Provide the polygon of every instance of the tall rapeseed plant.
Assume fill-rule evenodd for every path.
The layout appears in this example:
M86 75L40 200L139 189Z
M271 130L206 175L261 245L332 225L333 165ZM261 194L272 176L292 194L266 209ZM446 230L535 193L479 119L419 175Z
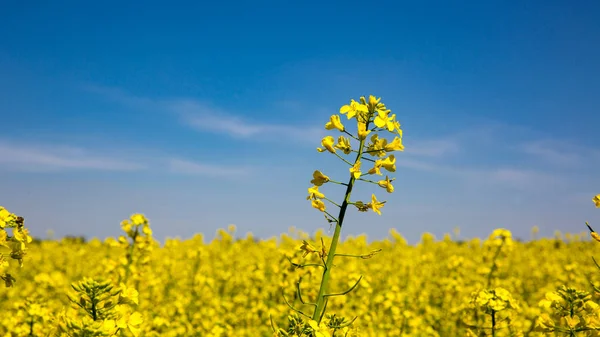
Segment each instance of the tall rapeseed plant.
M336 257L347 257L370 258L380 250L361 255L338 254L337 249L344 220L348 206L352 205L360 212L372 211L380 215L385 203L372 194L370 201L351 201L352 190L359 181L377 185L390 193L394 192L393 180L387 174L384 180L382 170L392 173L396 171L396 157L389 152L405 150L402 141L402 130L396 118L381 100L372 95L367 99L361 96L358 102L352 99L350 103L341 107L338 114L332 115L325 125L326 130L335 130L342 134L336 139L330 135L321 140L321 147L317 148L318 152L334 155L347 166L349 175L347 183L335 180L319 170L313 172L307 198L311 203L312 207L323 213L327 222L335 226L331 243L327 249L322 239L322 249L317 249L305 240L300 248L305 252L304 256L311 254L318 254L321 264L295 264L296 267L318 266L323 269L321 280L316 300L312 303L304 302L300 293L300 287L298 282L298 294L303 304L309 304L314 308L311 315L291 307L299 314L308 318L308 325L296 317L290 319L290 327L287 332L279 328L279 334L287 336L300 333L315 336L329 336L330 330L334 331L346 328L353 322L332 316L327 323L323 322L329 297L346 295L358 285L362 277L348 290L336 293L330 292L329 287L331 273ZM335 202L325 196L319 188L331 183L345 187L345 194L341 203ZM347 120L355 119L356 131L352 134L342 122L340 115L346 115ZM383 131L394 135L391 141L381 136ZM338 212L337 216L328 211L331 204ZM383 176L380 180L367 179L369 176ZM372 166L365 170L366 165Z

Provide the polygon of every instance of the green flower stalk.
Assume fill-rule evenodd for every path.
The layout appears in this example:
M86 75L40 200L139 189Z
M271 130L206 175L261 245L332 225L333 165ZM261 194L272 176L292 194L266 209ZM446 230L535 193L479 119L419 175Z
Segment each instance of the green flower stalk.
M127 284L132 273L136 272L136 284L139 279L139 268L148 265L150 261L150 256L155 245L152 235L153 233L148 220L143 214L136 213L131 216L130 219L126 219L121 222L121 227L127 236L121 235L118 241L126 250L126 262L123 266L125 270L119 274L119 281Z
M117 288L109 280L86 278L70 285L75 293L67 295L74 308L79 309L84 313L83 317L74 318L78 316L64 313L59 317L55 333L56 337L66 335L72 337L95 336L120 336L122 330L126 330L136 337L140 334L141 326L144 321L143 316L135 310L139 303L138 298L139 294L135 289L124 286Z
M313 252L321 257L323 272L320 286L315 303L305 303L315 306L311 317L295 309L294 310L310 318L313 323L320 324L325 313L328 297L345 295L356 287L360 279L348 291L337 293L329 293L329 286L331 273L335 257L349 257L368 258L373 256L377 251L361 255L337 254L337 250L342 227L348 206L353 204L360 212L372 211L380 215L385 202L379 201L373 193L370 202L356 201L351 201L351 195L357 181L367 182L376 185L390 193L394 191L392 180L388 176L378 181L365 179L366 176L383 176L381 169L394 173L396 169L395 163L396 159L394 155L387 156L388 152L405 150L402 144L402 131L395 115L375 96L370 96L368 100L361 96L359 103L352 99L350 104L340 107L340 114L346 115L348 120L356 119L356 134L350 133L342 123L339 115L333 115L325 126L326 130L337 130L345 135L337 137L337 143L333 136L325 136L321 142L322 147L316 148L319 152L333 154L349 166L349 176L347 184L333 180L319 170L314 171L307 199L311 201L312 207L324 213L326 220L331 224L335 224L335 230L329 248L318 250L304 242L301 249L305 251L305 256ZM329 199L318 189L328 182L347 187L341 205ZM391 142L379 136L380 131L388 131L396 136ZM337 217L328 212L326 202L340 209ZM342 328L329 319L329 327L335 330ZM363 168L365 163L370 163L372 167L363 172ZM358 146L353 150L351 140L358 142ZM355 154L353 161L348 160L345 156ZM306 267L310 265L295 265L299 267ZM344 325L351 324L352 320Z

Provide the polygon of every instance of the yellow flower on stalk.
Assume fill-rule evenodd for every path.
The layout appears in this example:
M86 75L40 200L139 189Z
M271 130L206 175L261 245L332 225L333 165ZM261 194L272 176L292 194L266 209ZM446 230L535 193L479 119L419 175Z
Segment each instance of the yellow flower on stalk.
M309 197L308 195L307 200L314 199L323 198L325 197L324 194L318 191L318 186L315 186L308 188Z
M325 128L328 130L337 129L340 131L344 131L344 127L340 120L340 119L339 115L332 115L330 118L330 120L327 124L326 122Z
M321 186L325 183L327 183L330 179L329 177L325 175L321 172L317 170L316 169L313 173L313 180L311 180L311 183L317 186Z
M131 216L131 220L133 224L133 225L137 226L142 225L148 222L148 221L143 214L134 214Z
M357 124L358 132L358 138L361 140L367 139L366 138L371 131L366 129L366 123L361 121L360 120Z
M586 225L590 231L590 236L595 240L599 242L600 242L600 235L591 228L587 222L586 221Z
M389 152L392 151L404 151L404 147L402 143L402 139L399 137L395 137L393 141L385 146L384 149Z
M380 180L378 183L379 186L386 189L388 193L393 193L394 189L394 187L391 183L391 181L395 180L395 178L391 180L390 180L388 176L387 175L385 180Z
M538 329L541 331L546 331L551 332L549 331L554 331L555 324L553 319L552 319L548 313L542 313L538 318L536 321L535 325L536 329Z
M144 224L142 230L143 233L147 236L152 236L153 232L149 225L148 224Z
M133 224L128 220L123 220L121 223L121 227L123 231L129 235L133 234Z
M570 329L572 329L576 327L580 322L580 320L579 316L575 316L571 317L569 316L565 316L564 318L566 322Z
M325 149L319 148L316 149L320 152L324 152L326 150L332 153L336 153L336 151L334 147L333 148L334 142L334 138L331 136L327 136L323 138L321 143L322 145Z
M381 97L379 98L374 97L376 96L370 95L369 98L368 105L369 111L375 111L375 110L383 105L384 107L384 105L380 103L381 99Z
M127 287L125 284L121 283L120 285L121 291L119 294L119 303L133 304L138 305L139 303L139 293L136 289L131 287Z
M390 156L382 160L376 160L373 168L371 168L368 172L369 174L373 174L382 175L381 170L380 172L381 167L385 168L387 171L391 172L395 172L396 168L395 163L395 157L394 155L390 155Z
M380 209L384 207L384 203L377 200L375 195L373 193L372 196L372 201L368 205L374 212L380 215L381 215L381 213Z
M346 154L348 154L351 152L351 148L350 141L347 137L341 136L338 139L338 143L334 146L337 148L341 150Z
M0 228L5 228L6 225L16 220L16 216L13 214L9 212L3 207L0 206Z
M23 258L25 254L25 248L26 250L25 244L24 242L14 241L10 243L11 249L10 257L18 261L20 267L23 267Z
M0 246L5 246L3 247L9 248L9 246L7 244L7 239L8 235L6 231L4 230L0 230Z
M382 175L381 170L380 172L381 166L381 160L376 160L373 167L368 171L368 174L373 174Z
M13 230L13 238L17 241L24 243L30 243L32 242L32 238L29 234L28 229L22 228L17 228Z
M395 172L396 168L395 163L395 157L394 155L390 155L390 156L381 161L381 166L390 172Z
M600 194L599 194L595 196L592 200L594 203L596 207L596 208L600 208Z
M303 256L304 257L311 253L318 253L318 249L309 243L305 240L303 240L303 242L300 248L298 248L302 251L304 251Z
M370 204L365 204L361 201L358 201L353 203L356 208L357 208L359 212L367 212L370 208Z
M117 326L122 329L127 329L136 337L140 334L141 330L141 326L144 321L142 315L138 312L128 313L122 310L123 314L121 318L117 322Z
M381 157L386 155L384 148L385 149L387 145L387 140L384 138L379 139L378 134L374 133L371 137L371 145L370 143L367 149L371 155Z
M354 179L359 179L361 175L361 173L360 168L361 164L360 160L357 160L353 166L349 170Z
M325 204L320 200L318 199L313 199L311 203L312 207L317 209L321 211L322 212L324 212L326 208Z
M539 301L538 306L541 308L548 309L555 305L555 304L559 304L561 306L565 304L565 299L556 292L548 292L545 294L545 298Z
M322 321L320 325L315 321L310 319L309 324L312 329L313 329L314 335L316 337L331 337L331 335L326 326Z
M387 128L390 132L394 130L394 121L395 115L389 116L388 115L391 111L392 110L379 110L377 115L374 120L374 123L377 127L382 128Z
M355 101L356 100L351 99L351 101L349 105L345 105L340 108L340 113L343 114L347 114L348 119L350 119L357 115L357 113L364 113L368 112L368 109L366 105L360 103Z

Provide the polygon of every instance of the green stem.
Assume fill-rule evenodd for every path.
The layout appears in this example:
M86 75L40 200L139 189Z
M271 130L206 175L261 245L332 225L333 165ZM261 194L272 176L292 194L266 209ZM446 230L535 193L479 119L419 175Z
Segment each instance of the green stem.
M496 317L495 315L496 311L492 309L491 313L492 325L492 337L496 337Z
M333 201L329 199L326 197L323 198L323 199L328 201L334 205L338 207L340 207L340 205L339 205Z
M492 260L492 266L488 275L487 280L487 288L491 287L492 280L494 271L497 271L497 267L496 262L497 258L498 258L503 246L504 246L505 240L502 240L501 244L498 247L496 251Z
M347 164L351 166L352 166L354 165L341 156L336 152L332 153L335 155Z
M337 247L344 218L349 202L352 190L356 179L351 175L345 194L344 200L340 208L339 214L332 240L328 253L324 268L322 279L319 290L315 308L312 318L319 324L323 315L326 300L326 292L329 284L330 274L336 252ZM355 163L360 160L363 153L363 147L365 140L360 140L359 151L355 160Z
M136 239L139 233L137 226L132 237L132 242L130 246L129 245L126 257L127 256L126 274L123 282L124 282L126 285L129 278L131 271L131 266L133 262L133 257Z

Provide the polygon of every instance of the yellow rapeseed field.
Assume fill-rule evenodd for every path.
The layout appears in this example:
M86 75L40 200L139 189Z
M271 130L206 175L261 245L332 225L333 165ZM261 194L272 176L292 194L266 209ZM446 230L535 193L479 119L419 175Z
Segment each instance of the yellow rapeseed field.
M123 234L117 238L93 239L88 242L71 238L52 241L34 241L24 219L0 207L0 275L5 284L0 290L0 336L134 336L139 337L174 336L294 336L298 337L373 336L600 336L600 267L593 258L600 248L600 236L588 225L589 233L522 242L514 240L510 231L498 228L483 240L455 241L449 234L439 240L426 232L417 245L409 245L397 230L392 230L386 240L368 242L365 235L340 240L344 216L349 209L381 215L386 203L373 194L368 201L352 201L351 192L357 183L366 183L386 193L394 192L391 178L380 171L395 172L396 158L388 152L403 151L401 125L380 100L370 96L341 107L340 114L356 119L356 134L349 133L338 115L332 115L325 128L343 133L336 141L332 136L323 137L318 151L336 156L348 167L348 183L338 181L317 170L313 172L307 199L315 210L321 212L334 230L332 237L320 231L311 236L296 229L267 240L236 237L234 225L218 231L216 239L207 242L201 233L188 240L168 239L160 245L154 238L149 220L143 214L134 214L120 223ZM346 189L344 200L337 202L328 199L319 187ZM380 137L379 133L388 131L395 135L392 142ZM600 207L599 195L593 198L596 207ZM383 176L378 182L365 177Z
M218 237L207 243L200 234L189 240L168 240L161 248L155 241L138 239L135 245L126 237L84 243L71 240L32 242L28 247L25 267L8 268L18 280L11 288L2 288L0 331L2 336L49 336L62 329L72 336L95 336L100 334L82 334L82 329L105 331L108 336L120 325L124 336L133 333L139 336L273 336L269 316L276 322L285 322L293 312L282 298L302 309L295 285L301 277L303 296L310 298L316 296L317 275L310 269L294 268L291 262L305 261L299 242L304 239L318 248L321 237L326 243L331 239L320 232L312 237L295 231L264 241L258 241L250 236L236 240L231 229L219 231ZM359 285L352 293L331 300L328 309L342 316L357 318L347 336L465 336L470 329L473 335L491 334L491 311L496 310L496 336L540 336L545 334L536 331L536 318L540 327L575 325L595 328L600 326L598 298L591 283L600 285L600 272L591 259L600 245L580 236L538 240L526 243L514 242L507 230L497 230L486 240L454 241L448 236L440 241L425 233L419 244L411 246L394 230L386 240L368 243L365 236L350 238L340 244L339 251L346 252L382 250L376 257L368 259L349 259L342 264L344 273L332 280L332 289L344 289L353 284L360 275L364 275ZM124 303L113 320L102 318L94 323L78 304L89 300L70 287L86 279L107 280L116 289L123 284L124 293L114 296L112 304ZM563 285L588 295L582 303L575 301L576 317L571 319L548 300L567 305L557 292ZM306 258L316 262L316 254L310 254ZM579 332L577 336L599 335Z

